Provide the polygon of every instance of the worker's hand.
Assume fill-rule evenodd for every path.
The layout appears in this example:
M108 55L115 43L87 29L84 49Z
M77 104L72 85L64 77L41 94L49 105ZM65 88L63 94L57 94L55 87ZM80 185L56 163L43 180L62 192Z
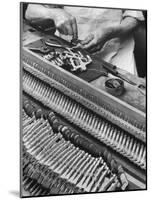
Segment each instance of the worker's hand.
M56 27L59 31L62 34L69 35L73 36L73 39L76 39L78 36L76 19L71 15L62 9L56 9L56 11L54 15L54 20Z
M110 31L109 31L105 29L104 30L100 28L98 28L98 29L94 31L90 34L82 41L81 42L81 48L88 50L91 53L95 53L101 50L104 45L110 38Z

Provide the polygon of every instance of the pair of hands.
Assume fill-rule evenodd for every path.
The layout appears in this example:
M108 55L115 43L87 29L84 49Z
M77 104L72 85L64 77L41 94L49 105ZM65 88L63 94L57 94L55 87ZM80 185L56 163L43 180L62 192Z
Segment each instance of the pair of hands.
M72 36L73 39L77 39L78 37L78 30L76 20L73 16L66 12L62 9L58 9L56 12L54 19L54 20L56 27L60 33L65 34L63 35L68 35ZM80 47L87 50L91 53L96 53L98 50L99 52L107 40L108 39L108 35L107 31L103 30L102 29L98 27L98 28L88 35L85 39L81 41Z

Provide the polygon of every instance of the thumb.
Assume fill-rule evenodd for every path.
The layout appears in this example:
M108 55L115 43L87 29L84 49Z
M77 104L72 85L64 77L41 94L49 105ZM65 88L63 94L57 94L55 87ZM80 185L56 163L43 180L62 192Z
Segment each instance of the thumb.
M89 35L83 40L81 42L82 45L86 45L87 44L94 39L94 35L92 34Z

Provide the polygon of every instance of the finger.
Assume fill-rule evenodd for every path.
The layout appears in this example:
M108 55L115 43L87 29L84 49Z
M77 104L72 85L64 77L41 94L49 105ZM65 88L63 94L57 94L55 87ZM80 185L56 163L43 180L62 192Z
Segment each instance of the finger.
M68 32L65 26L62 24L62 25L58 27L59 32L62 34L67 35L68 33Z
M94 47L89 49L90 54L91 53L95 53L101 50L101 46L99 45L95 46Z
M88 50L95 47L96 45L97 47L96 41L94 39L92 40L88 43L89 44L83 45L83 49L87 49Z
M101 50L104 46L105 42L101 42L99 43L95 46L90 48L89 51L89 52L94 53L101 51Z
M73 33L73 39L77 39L78 37L78 32L77 23L75 18L74 18L71 20L71 24Z
M72 27L70 23L67 23L65 26L65 27L67 31L67 35L71 35L72 36L73 35L73 31Z
M83 40L81 42L82 45L86 45L87 44L94 39L94 35L92 34L89 35Z

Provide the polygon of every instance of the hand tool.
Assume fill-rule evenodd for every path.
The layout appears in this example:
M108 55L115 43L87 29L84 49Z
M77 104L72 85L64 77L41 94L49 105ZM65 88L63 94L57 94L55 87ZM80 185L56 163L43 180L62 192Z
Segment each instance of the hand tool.
M146 95L146 86L143 84L138 84L135 82L131 80L124 75L118 72L118 71L116 66L111 64L112 63L105 62L107 61L102 60L102 62L101 62L104 68L110 73L115 76L120 78L133 86L137 88L137 89L141 94Z

